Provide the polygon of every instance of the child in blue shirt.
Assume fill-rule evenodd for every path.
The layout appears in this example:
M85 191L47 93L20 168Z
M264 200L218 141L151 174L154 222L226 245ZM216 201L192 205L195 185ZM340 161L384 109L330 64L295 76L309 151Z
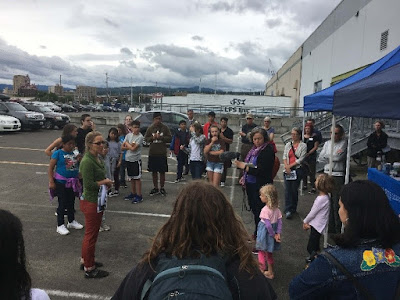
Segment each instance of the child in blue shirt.
M62 136L62 149L56 150L51 156L48 173L49 177L49 188L56 191L59 205L57 209L57 228L56 232L62 235L66 235L70 233L67 228L80 229L84 227L75 220L74 211L74 207L75 195L80 196L82 189L78 178L79 170L79 163L76 154L73 152L76 145L74 136L70 135ZM65 209L68 217L68 223L65 227L64 220L64 213Z

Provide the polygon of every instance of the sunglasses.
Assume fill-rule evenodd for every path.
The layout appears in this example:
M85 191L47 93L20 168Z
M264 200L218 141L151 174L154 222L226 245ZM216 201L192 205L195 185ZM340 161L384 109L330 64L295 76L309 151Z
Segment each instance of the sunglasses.
M98 145L103 145L107 143L105 141L102 141L98 142L94 143L94 142L90 144L94 144L100 146Z

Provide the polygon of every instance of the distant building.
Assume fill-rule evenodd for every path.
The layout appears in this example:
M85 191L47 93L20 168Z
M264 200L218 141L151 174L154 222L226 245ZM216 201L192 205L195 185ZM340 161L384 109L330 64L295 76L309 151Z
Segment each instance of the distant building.
M75 101L86 101L91 102L95 101L97 95L97 91L96 87L84 86L76 86L76 89L74 97Z
M18 96L27 97L33 97L37 95L38 91L38 90L35 84L31 84L33 85L29 85L21 87L18 90Z
M48 89L48 93L53 93L59 96L62 96L63 94L63 86L59 84L54 85L56 86L49 86Z
M30 85L30 80L29 75L14 75L13 78L13 94L15 95L19 95L19 89Z

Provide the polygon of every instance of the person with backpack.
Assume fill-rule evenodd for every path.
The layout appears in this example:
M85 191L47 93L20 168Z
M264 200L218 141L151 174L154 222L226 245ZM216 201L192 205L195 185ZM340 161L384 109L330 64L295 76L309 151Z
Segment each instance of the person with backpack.
M339 203L339 217L344 226L344 232L334 236L335 247L326 249L313 260L307 269L293 279L289 287L290 299L306 300L313 299L383 299L387 300L400 299L400 220L391 207L383 189L373 182L366 180L358 180L345 185L341 191Z
M236 160L234 162L238 168L243 170L243 175L240 180L240 182L246 189L249 205L254 216L255 230L254 229L253 239L256 240L257 234L257 227L260 220L259 216L261 211L265 204L261 200L259 196L259 190L264 185L273 183L273 179L272 175L275 159L275 154L272 146L269 142L269 135L265 129L257 127L250 132L250 139L253 143L253 146L248 153L244 161L244 162Z
M158 232L153 240L152 244L137 266L132 269L122 282L112 299L167 299L176 297L180 299L236 299L276 299L276 295L265 276L260 271L258 265L247 244L247 232L241 220L236 214L231 204L219 188L203 181L194 181L185 186L178 195L171 216Z

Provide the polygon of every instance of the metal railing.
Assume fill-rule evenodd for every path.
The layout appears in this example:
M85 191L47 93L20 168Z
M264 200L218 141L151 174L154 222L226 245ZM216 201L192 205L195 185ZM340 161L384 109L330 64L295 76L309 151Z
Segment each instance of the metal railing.
M184 104L169 104L162 103L158 104L153 104L152 107L153 110L157 109L164 110L186 113L188 109L192 109L196 114L205 114L213 110L216 114L231 115L243 115L249 113L253 114L255 116L266 117L264 116L277 117L289 117L298 115L298 113L302 111L301 109L288 107L282 107L260 106L256 107L252 106L247 106L243 107L237 106L236 107L221 105Z

